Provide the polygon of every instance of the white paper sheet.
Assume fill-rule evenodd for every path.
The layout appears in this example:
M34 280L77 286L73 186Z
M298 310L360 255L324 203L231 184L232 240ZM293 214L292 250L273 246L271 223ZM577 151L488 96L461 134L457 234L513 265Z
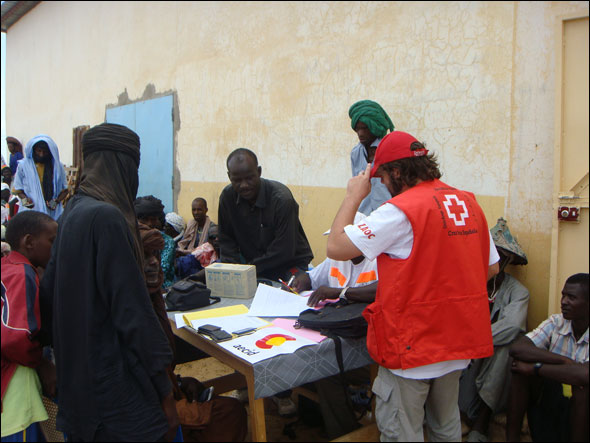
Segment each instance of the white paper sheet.
M300 312L309 308L307 305L307 297L289 292L263 284L259 284L247 316L264 317L298 317Z
M175 321L177 329L183 328L184 327L188 327L183 318L183 313L176 313L175 315L174 313Z
M240 337L227 341L218 343L218 345L251 363L255 363L275 356L281 354L293 353L298 349L304 346L317 345L317 343L289 332L281 328L269 327L257 331L253 334Z

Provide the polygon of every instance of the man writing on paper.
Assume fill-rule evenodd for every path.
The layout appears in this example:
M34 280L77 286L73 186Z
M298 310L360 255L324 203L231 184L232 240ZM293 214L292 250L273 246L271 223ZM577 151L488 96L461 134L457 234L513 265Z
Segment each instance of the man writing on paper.
M308 272L299 274L294 281L292 287L298 292L313 290L313 292L309 297L308 305L314 307L324 300L341 298L355 302L361 302L370 303L374 302L377 288L377 261L366 259L361 255L350 260L342 261L327 258L317 266ZM353 223L358 224L367 216L363 213L357 212ZM328 236L330 230L323 234Z
M376 152L374 165L349 181L345 198L334 220L328 241L327 256L337 260L348 260L361 254L370 259L377 258L380 277L375 302L365 310L364 315L368 322L367 345L370 355L381 367L372 389L376 396L376 418L382 441L424 441L423 426L425 417L429 441L461 441L461 426L458 405L459 376L472 358L492 356L493 348L486 285L487 280L498 272L498 255L493 245L484 214L472 194L452 187L440 181L441 174L434 156L410 134L395 130L383 138ZM378 175L393 197L357 225L352 224L357 207L370 191L370 179Z
M369 260L362 255L345 262L328 258L308 272L299 274L293 282L293 287L299 292L310 289L314 291L309 297L308 306L316 306L322 301L328 299L343 299L355 302L371 303L375 301L378 276L376 260ZM340 374L319 380L315 384L319 397L319 402L325 429L329 439L333 439L353 431L359 427L356 415L347 390L349 384L369 386L370 382L370 375L368 367L363 367L344 373L346 382L344 387ZM366 216L358 211L353 222L358 225ZM323 235L329 235L329 231Z

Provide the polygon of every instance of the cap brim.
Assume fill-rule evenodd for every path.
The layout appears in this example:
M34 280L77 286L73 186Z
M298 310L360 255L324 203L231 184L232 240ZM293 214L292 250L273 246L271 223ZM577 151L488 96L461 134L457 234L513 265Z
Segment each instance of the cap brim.
M374 178L378 169L380 165L374 163L372 168L371 169L370 174L370 178Z

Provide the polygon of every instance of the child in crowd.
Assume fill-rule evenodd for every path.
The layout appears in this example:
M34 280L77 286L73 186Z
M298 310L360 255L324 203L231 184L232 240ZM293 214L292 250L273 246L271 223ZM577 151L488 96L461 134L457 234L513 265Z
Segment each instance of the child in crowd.
M2 200L1 205L1 222L4 226L8 221L10 217L10 211L8 203L11 195L9 185L5 183L1 183L1 196Z
M55 397L55 368L52 363L42 357L42 347L38 340L38 334L41 326L40 319L39 292L39 267L45 267L50 259L52 244L57 232L57 223L46 214L35 211L27 211L16 214L9 222L6 231L6 240L12 249L9 254L1 259L2 276L1 295L1 396L2 400L1 429L2 442L29 441L45 441L38 423L48 418L41 396L41 387L44 394L50 397Z

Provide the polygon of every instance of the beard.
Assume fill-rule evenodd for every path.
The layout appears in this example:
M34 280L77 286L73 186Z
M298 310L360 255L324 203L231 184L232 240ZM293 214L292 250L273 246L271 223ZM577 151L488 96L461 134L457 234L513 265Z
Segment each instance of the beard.
M401 193L404 186L404 184L402 180L398 178L393 177L393 174L390 174L390 185L389 190L393 198Z
M46 164L52 161L52 157L51 155L47 155L42 157L38 156L34 153L33 154L33 159L35 163L42 163Z

